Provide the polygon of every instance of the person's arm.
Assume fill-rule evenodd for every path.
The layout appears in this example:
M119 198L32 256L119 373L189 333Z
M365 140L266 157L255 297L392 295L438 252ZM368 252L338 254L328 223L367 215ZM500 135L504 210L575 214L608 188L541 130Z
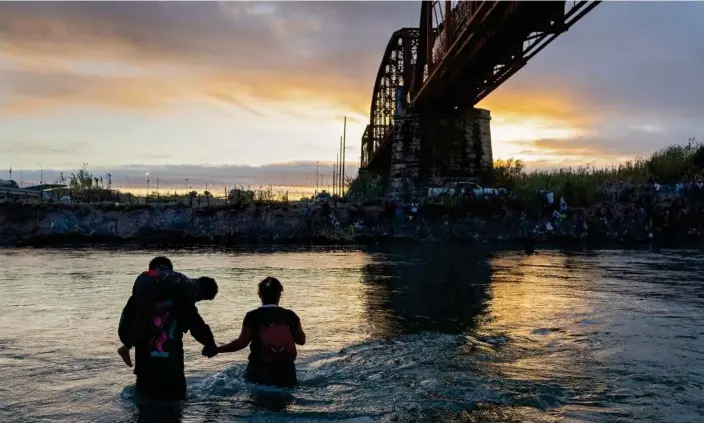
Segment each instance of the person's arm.
M228 344L222 345L217 348L217 353L223 353L236 352L241 350L247 347L251 340L251 330L247 325L243 324L239 337Z
M306 337L305 333L302 328L300 321L299 321L296 329L293 334L295 343L299 345L305 345L306 341Z
M289 311L292 315L293 325L290 326L293 337L296 344L300 345L304 345L306 341L306 336L301 324L300 319L293 311Z
M202 344L206 349L210 348L214 349L216 346L212 332L209 326L204 321L200 315L197 308L194 303L193 303L188 306L188 329L195 340Z

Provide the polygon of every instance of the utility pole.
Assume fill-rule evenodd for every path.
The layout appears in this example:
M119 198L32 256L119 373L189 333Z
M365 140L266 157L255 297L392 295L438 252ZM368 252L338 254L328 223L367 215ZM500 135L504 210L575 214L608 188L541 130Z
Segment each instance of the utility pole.
M342 137L340 137L340 142L338 156L338 169L337 174L338 182L337 187L338 185L338 195L340 195L342 191L341 189L342 187L342 174L341 172L342 168L341 163L342 165Z
M345 159L346 153L345 155L346 143L346 116L344 117L343 130L343 142L342 163L342 192L341 196L344 196L345 184Z
M40 185L43 184L43 168L41 164L39 163L37 163L39 166L41 170L40 177Z
M337 173L337 164L339 160L339 152L336 156L336 161L334 165L333 166L333 186L332 191L333 189L333 195L335 195L337 191L336 192L337 183L336 179Z
M316 161L316 188L315 195L316 197L318 193L319 175L319 163L320 162Z

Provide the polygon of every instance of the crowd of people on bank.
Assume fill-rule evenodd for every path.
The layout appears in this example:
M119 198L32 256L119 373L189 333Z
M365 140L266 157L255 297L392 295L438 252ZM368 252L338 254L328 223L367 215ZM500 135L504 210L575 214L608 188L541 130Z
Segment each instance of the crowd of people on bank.
M563 231L584 238L589 233L596 232L607 235L616 240L625 241L652 239L660 237L678 239L697 239L704 231L704 184L700 182L669 184L660 184L651 179L646 185L637 186L624 182L607 183L602 187L600 200L591 206L573 209L564 207L561 196L560 206L548 204L542 218L542 223L548 231Z
M579 203L570 187L557 191L546 189L536 189L534 199L519 197L516 193L504 190L495 195L476 197L470 194L464 198L455 198L454 207L447 208L447 204L435 204L431 202L417 202L397 203L390 201L384 202L383 225L402 226L406 228L421 227L439 219L470 217L482 219L485 223L494 223L492 231L506 230L520 236L529 236L537 234L569 236L579 239L590 237L606 238L618 241L636 241L656 238L695 239L704 233L704 181L683 182L674 184L661 184L651 179L645 185L635 185L621 180L603 184L593 198L586 203L583 197Z
M141 273L136 279L130 296L122 312L118 327L118 334L122 345L116 350L127 366L133 366L129 351L134 348L134 372L136 376L136 391L139 399L162 401L176 401L185 399L187 390L184 369L183 335L188 332L203 346L202 355L211 358L219 354L236 352L249 347L250 351L245 378L254 383L286 387L294 386L297 382L295 363L297 354L296 345L305 345L306 339L299 317L292 311L279 306L284 287L277 278L267 277L258 284L258 292L262 305L244 316L241 331L238 338L226 344L217 346L212 332L199 313L195 303L205 300L213 300L219 291L215 279L208 277L190 278L174 270L173 265L167 257L159 256L150 261L148 270Z

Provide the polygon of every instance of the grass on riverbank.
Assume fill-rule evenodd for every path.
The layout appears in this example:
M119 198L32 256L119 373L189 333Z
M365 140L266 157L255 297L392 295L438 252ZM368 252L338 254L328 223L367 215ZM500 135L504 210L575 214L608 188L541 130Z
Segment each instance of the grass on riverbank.
M595 202L603 192L605 184L624 182L637 186L646 184L650 178L659 183L664 184L698 180L704 176L704 146L692 137L686 145L673 145L658 151L647 158L639 158L611 167L599 168L588 166L573 168L569 167L550 170L542 170L526 172L522 161L514 159L496 161L492 170L486 179L492 185L505 187L517 194L519 198L530 201L536 197L536 193L539 188L549 189L558 195L565 195L569 205L586 206Z
M516 159L498 160L483 179L488 186L505 187L517 194L519 199L526 202L537 201L537 189L542 188L553 191L558 199L563 194L570 206L587 206L599 201L604 191L605 184L623 182L638 186L646 184L649 178L663 184L697 180L704 177L704 145L691 138L686 145L673 145L656 152L648 158L638 158L612 167L598 168L590 166L526 172L522 161ZM227 201L222 197L216 197L208 192L198 193L194 191L187 194L159 195L152 191L149 197L149 204L184 204L192 207L215 206L226 204L237 205L287 203L296 199L289 199L289 191L274 191L271 186L254 189L239 186ZM61 181L70 187L56 192L56 200L65 195L72 197L75 203L114 202L138 205L147 203L145 197L138 197L132 194L105 189L105 182L83 170L65 179L62 174ZM346 185L352 201L367 202L377 202L382 199L386 186L378 176L365 172L355 179L347 177Z

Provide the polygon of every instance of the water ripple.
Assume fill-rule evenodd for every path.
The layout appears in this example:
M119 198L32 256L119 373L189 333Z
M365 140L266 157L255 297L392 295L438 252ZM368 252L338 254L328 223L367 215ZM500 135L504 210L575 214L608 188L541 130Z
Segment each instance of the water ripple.
M210 422L240 421L441 422L585 422L700 421L704 401L704 331L698 327L704 316L704 263L700 252L663 250L657 253L638 251L561 252L544 250L535 255L433 245L361 248L270 248L223 250L181 250L168 252L178 269L191 275L213 275L220 283L219 297L198 307L221 343L237 335L244 313L257 306L256 282L270 273L281 278L285 284L284 304L299 313L310 342L299 353L299 386L293 389L265 388L244 381L245 353L203 359L195 342L186 338L188 400L179 406L146 405L135 402L134 375L115 357L117 319L135 276L157 252L109 249L0 250L3 270L0 276L0 366L4 384L0 386L0 422L38 421L105 422L167 421Z

